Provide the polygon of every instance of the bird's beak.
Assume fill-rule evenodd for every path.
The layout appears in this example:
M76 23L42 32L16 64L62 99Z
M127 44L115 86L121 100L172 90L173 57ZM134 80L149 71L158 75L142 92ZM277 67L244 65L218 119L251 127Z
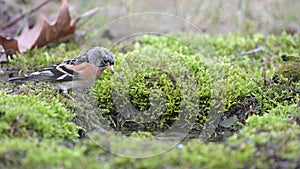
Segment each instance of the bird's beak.
M107 66L107 69L110 70L111 73L114 74L114 70L113 65Z

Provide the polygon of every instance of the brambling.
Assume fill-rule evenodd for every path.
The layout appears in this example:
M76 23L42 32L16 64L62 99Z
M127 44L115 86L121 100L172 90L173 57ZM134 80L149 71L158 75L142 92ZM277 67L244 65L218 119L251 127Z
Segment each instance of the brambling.
M84 53L69 60L67 60L59 64L44 68L38 71L19 77L13 77L8 79L8 81L13 82L39 81L52 83L54 87L60 89L65 94L70 97L67 93L69 89L74 89L78 88L85 87L94 83L98 79L99 79L105 69L109 69L114 74L113 64L114 66L114 57L112 53L108 49L101 47L93 47Z

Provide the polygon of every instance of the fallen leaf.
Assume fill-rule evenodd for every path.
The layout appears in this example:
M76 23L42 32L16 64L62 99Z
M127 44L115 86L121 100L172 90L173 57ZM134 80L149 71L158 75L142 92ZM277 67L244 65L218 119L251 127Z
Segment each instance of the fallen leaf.
M16 52L24 52L35 47L41 47L49 43L54 42L61 38L71 34L75 32L76 28L76 24L81 18L89 16L95 13L101 9L99 8L95 8L88 11L72 21L71 20L68 4L67 0L62 0L62 3L60 7L59 13L54 21L49 21L44 15L40 15L36 23L32 29L25 27L22 31L19 37L13 38L11 39L0 35L0 44L6 49L4 50L12 49Z
M2 48L4 48L6 52L8 50L19 51L18 48L18 44L17 40L10 38L6 38L1 35L0 36L0 45L4 47Z
M67 0L62 0L62 3L60 7L59 13L55 21L51 22L43 15L40 15L36 24L32 29L24 28L20 36L16 38L18 42L18 48L20 52L23 52L36 46L39 47L43 46L51 42L57 41L60 38L70 34L74 33L75 29L75 24L71 26L71 19L69 11L68 6Z

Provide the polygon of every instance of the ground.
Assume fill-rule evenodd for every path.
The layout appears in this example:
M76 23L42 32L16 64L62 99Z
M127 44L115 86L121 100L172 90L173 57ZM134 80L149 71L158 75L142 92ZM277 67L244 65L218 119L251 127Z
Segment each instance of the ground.
M297 58L288 61L282 60L282 55L293 56L300 56L299 44L300 34L279 29L273 34L263 34L265 29L259 31L249 32L244 24L247 33L228 33L221 35L200 32L188 33L183 31L174 33L169 32L160 35L144 34L131 37L118 43L113 43L128 34L113 28L111 32L115 38L111 40L95 40L98 36L102 36L101 30L97 30L85 36L73 36L40 49L35 49L14 57L9 63L1 65L4 73L1 78L0 93L0 131L1 135L0 158L0 168L299 168L300 101L299 64ZM76 101L70 100L46 83L29 83L25 85L15 85L4 81L9 77L26 73L64 60L77 55L92 44L108 47L115 55L115 74L105 73L95 84L84 90L75 90L70 93ZM253 2L241 3L246 15ZM276 1L278 10L282 8L280 1ZM126 8L137 10L141 5L136 3L136 7ZM186 3L176 7L181 10ZM150 30L151 26L142 25ZM218 4L206 2L206 5ZM169 5L162 4L162 8ZM85 29L87 24L80 28ZM130 20L126 23L130 25Z

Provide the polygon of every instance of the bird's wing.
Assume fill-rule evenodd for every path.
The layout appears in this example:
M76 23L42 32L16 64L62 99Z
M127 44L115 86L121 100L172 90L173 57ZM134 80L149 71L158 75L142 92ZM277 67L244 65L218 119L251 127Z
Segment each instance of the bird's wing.
M84 55L80 55L78 56L77 56L71 59L65 61L60 64L64 64L71 65L76 65L86 62L86 58L84 57L82 56Z
M26 75L22 77L15 77L8 80L9 81L15 81L19 80L24 81L36 81L55 82L64 82L68 81L77 80L78 78L78 72L69 68L68 65L64 64L59 64L61 65L55 65L50 67L44 68L39 71L34 72L30 74Z

